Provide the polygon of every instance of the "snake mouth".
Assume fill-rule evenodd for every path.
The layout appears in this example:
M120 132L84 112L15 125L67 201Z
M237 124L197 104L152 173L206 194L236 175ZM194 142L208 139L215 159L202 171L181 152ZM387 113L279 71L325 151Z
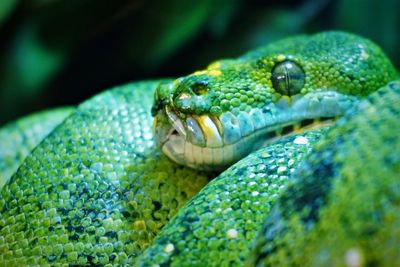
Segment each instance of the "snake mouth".
M250 153L281 137L300 133L308 130L330 125L357 101L357 97L341 94L336 91L319 91L289 99L283 98L276 103L267 105L262 108L254 108L248 111L225 112L219 116L203 115L188 115L183 118L168 105L154 118L154 129L157 143L168 157L177 163L201 170L222 170L229 166Z

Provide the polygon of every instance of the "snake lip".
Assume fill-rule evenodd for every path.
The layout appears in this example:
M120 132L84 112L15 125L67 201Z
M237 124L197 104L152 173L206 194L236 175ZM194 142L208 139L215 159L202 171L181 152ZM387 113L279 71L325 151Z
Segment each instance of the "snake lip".
M239 111L235 113L227 111L216 117L205 115L185 115L182 119L172 107L165 106L160 115L163 119L163 124L156 137L164 153L175 162L197 169L208 170L221 170L255 150L270 143L279 138L330 125L358 100L351 96L341 94L334 91L322 90L289 100L282 99L275 103L271 103L261 108L254 108L249 111Z
M174 111L173 111L167 106L165 106L165 112L171 124L172 125L170 134L179 134L186 138L186 131L183 125L182 121L177 115Z
M184 120L179 118L177 114L171 109L167 107L164 111L168 122L164 127L168 129L162 139L161 146L162 150L169 158L178 163L186 165L195 169L210 170L221 170L225 168L252 151L256 148L264 146L272 141L287 135L292 135L307 130L319 127L323 124L327 125L331 124L334 118L330 117L315 119L307 119L297 122L290 122L260 129L256 129L252 126L239 127L242 122L231 114L228 121L221 116L222 121L218 118L213 118L209 116L189 116ZM240 132L240 136L236 141L236 137L238 126ZM250 132L245 133L245 128L248 129L252 128Z
M180 118L174 110L167 106L164 109L164 113L165 113L169 123L169 130L162 142L163 144L174 135L174 138L181 138L185 141L197 146L204 147L223 147L224 145L222 138L223 130L218 118L206 115L189 115L184 118Z

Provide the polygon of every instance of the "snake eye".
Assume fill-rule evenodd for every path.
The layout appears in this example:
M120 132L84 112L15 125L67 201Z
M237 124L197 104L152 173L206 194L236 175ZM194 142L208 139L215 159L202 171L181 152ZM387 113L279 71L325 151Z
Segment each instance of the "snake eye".
M287 60L276 64L272 70L272 75L271 79L274 88L279 94L291 96L299 93L303 87L305 82L305 74L303 70L299 65L294 62Z

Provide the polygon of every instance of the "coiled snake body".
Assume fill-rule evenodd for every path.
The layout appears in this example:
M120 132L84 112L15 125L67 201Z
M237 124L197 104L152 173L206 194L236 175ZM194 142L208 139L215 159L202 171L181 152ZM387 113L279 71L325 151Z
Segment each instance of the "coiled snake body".
M83 103L53 130L55 123L47 127L49 135L29 154L3 188L0 197L0 266L72 266L76 265L119 266L229 266L234 265L299 266L324 265L355 266L400 264L398 247L400 218L399 203L400 141L396 130L400 125L400 82L389 82L398 78L398 73L379 48L368 40L347 33L328 32L309 36L300 36L282 40L247 54L237 59L217 61L204 70L173 81L162 80L133 83L104 92ZM5 137L12 127L7 126L0 133ZM154 116L154 139L150 115Z

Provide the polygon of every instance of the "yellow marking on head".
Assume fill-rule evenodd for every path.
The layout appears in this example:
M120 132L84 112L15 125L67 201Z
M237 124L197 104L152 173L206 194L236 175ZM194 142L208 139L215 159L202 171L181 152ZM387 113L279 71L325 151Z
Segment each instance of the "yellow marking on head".
M213 69L208 71L208 75L213 76L217 76L222 74L223 73L219 70L217 69Z
M208 69L220 69L221 65L221 63L217 61L218 62L215 62L213 63L208 66Z
M206 69L208 70L203 70L194 72L192 75L196 76L200 75L204 75L215 76L221 75L223 73L220 70L216 69Z
M279 54L277 57L277 61L279 62L283 62L286 58L286 56L282 54Z
M153 131L154 133L157 126L157 118L155 115L153 122Z
M217 62L210 64L207 69L208 70L208 74L211 76L217 76L222 74L221 69L220 71L221 65L221 63L217 61Z
M201 71L196 71L192 74L190 74L196 76L200 75L207 74L207 71L205 70L199 70Z

